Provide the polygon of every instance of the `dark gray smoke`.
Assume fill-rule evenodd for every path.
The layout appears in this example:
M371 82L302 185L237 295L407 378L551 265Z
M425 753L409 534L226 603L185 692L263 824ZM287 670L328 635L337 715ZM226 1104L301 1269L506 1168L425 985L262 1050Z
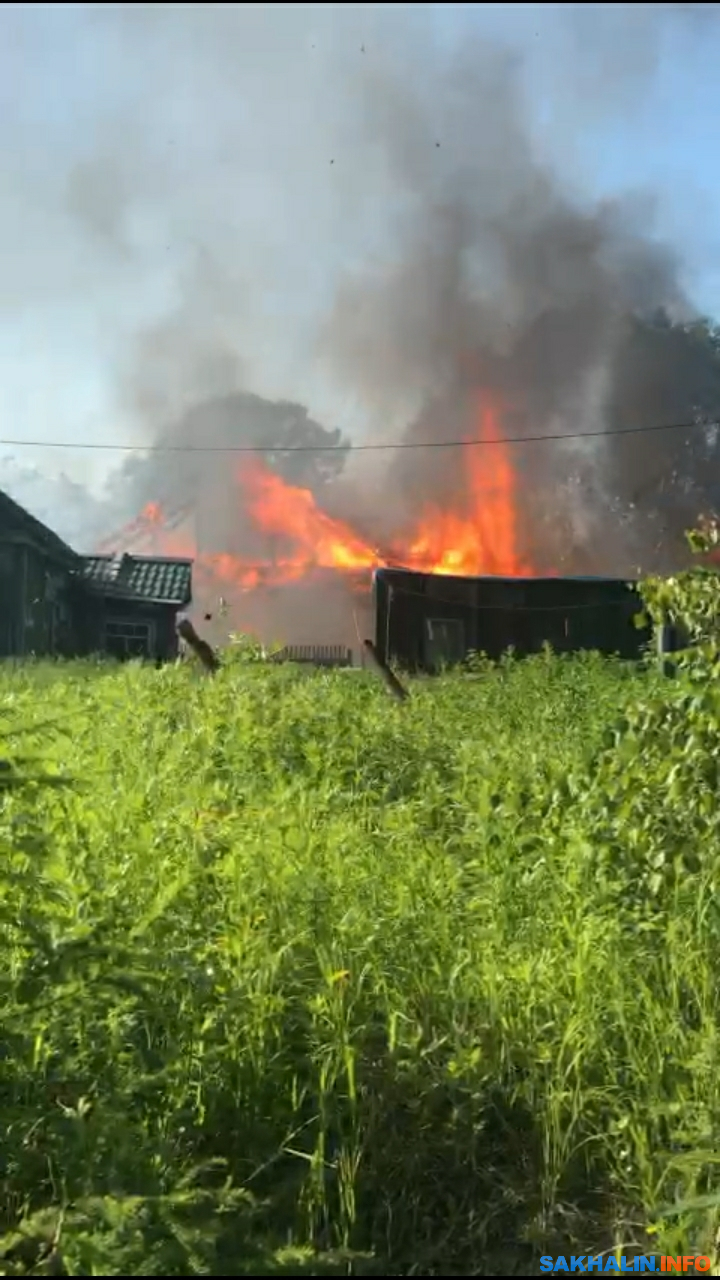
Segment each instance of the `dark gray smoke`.
M697 432L595 440L594 432L720 414L720 365L708 333L687 325L695 313L684 284L682 247L657 242L652 192L593 203L587 195L597 127L632 116L648 92L661 58L702 38L716 5L500 6L505 15L467 6L445 19L429 6L84 6L86 36L127 71L127 83L96 121L94 138L64 183L64 209L87 254L83 286L95 271L139 295L153 283L153 304L112 330L118 408L147 443L273 446L406 439L417 442L477 436L481 404L500 406L499 426L513 436L585 432L579 443L512 446L524 549L535 566L624 573L677 555L682 528L713 495L716 439ZM459 450L353 456L273 454L270 463L383 542L402 532L426 502L458 503L465 479ZM172 512L189 508L201 550L254 554L259 544L242 508L230 455L153 453L120 467L110 486L106 510L108 534L151 499ZM263 605L263 626L271 630L278 602ZM340 421L344 434L323 434Z
M720 365L710 345L686 326L693 311L681 285L681 256L649 235L647 202L614 199L594 208L573 200L532 144L517 61L475 41L428 87L398 81L392 73L374 75L365 87L363 110L368 129L396 180L396 253L370 273L363 268L342 282L324 334L325 349L349 384L359 387L380 413L412 400L419 408L406 433L412 442L478 437L481 404L500 405L502 430L511 437L584 433L692 420L699 414L720 414ZM683 498L701 499L690 478L698 453L687 433L657 434L555 445L531 443L511 450L519 480L525 548L534 564L620 573L652 566L692 512ZM457 451L398 452L387 480L398 508L407 516L423 501L461 491L464 459ZM656 520L657 481L675 481L675 510ZM661 16L652 11L629 14L651 35L659 36ZM590 36L585 13L569 16ZM644 46L641 79L651 70ZM718 476L705 468L705 487ZM482 453L491 469L493 449Z

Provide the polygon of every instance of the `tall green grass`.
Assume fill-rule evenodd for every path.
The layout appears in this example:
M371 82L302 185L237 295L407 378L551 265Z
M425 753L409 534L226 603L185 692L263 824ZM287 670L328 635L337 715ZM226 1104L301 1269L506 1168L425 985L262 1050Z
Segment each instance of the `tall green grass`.
M65 785L34 782L0 791L0 1124L0 1211L5 1275L474 1275L534 1274L541 1254L711 1248L719 1098L717 981L720 970L716 760L720 713L683 683L597 657L544 657L412 684L412 700L397 708L369 676L231 665L210 682L188 670L58 664L0 668L0 753L18 778L39 772Z

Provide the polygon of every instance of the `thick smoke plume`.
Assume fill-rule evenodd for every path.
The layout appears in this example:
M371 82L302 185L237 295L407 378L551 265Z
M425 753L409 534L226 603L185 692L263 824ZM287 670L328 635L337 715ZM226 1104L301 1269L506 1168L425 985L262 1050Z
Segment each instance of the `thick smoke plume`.
M493 48L473 43L427 95L387 74L374 76L365 93L366 118L403 198L396 220L396 252L370 273L364 267L341 285L325 331L326 348L344 376L383 412L410 401L417 409L405 436L414 443L478 436L478 403L487 400L502 406L503 431L512 437L585 434L588 440L556 445L529 442L513 451L523 507L523 530L533 560L612 573L629 572L638 558L649 568L666 540L653 518L653 478L670 480L680 465L687 490L693 461L715 441L674 433L594 440L598 432L690 421L720 410L720 367L714 353L687 324L693 311L681 285L681 261L676 251L655 242L647 233L647 202L608 200L593 208L573 200L531 143L516 61ZM405 514L439 491L448 502L461 486L462 454L417 451L397 454L390 477L396 500ZM670 522L676 535L689 513L678 487ZM660 17L652 12L644 17L652 32Z
M593 202L583 193L592 164L577 140L639 105L673 39L693 41L715 17L715 5L525 6L523 37L492 35L469 6L444 24L430 6L211 6L85 6L90 34L133 72L126 96L98 124L93 142L65 185L65 212L101 272L136 284L154 279L153 317L116 327L113 350L119 411L154 445L268 446L272 465L380 543L399 533L429 500L451 506L463 489L463 454L456 449L353 455L281 454L282 444L455 440L477 436L479 405L492 402L506 436L586 434L584 442L511 445L522 542L536 567L624 574L677 558L681 531L714 496L715 436L701 431L598 438L596 432L720 416L720 361L706 331L694 325L680 250L653 237L653 193ZM238 494L235 462L227 454L157 453L140 456L120 468L109 485L103 534L122 524L150 500L188 524L202 551L247 554L260 548ZM316 606L296 594L256 606L252 621L308 639L322 627ZM557 151L577 156L577 173L556 172ZM536 31L539 44L530 60L522 50ZM331 607L347 621L346 601Z

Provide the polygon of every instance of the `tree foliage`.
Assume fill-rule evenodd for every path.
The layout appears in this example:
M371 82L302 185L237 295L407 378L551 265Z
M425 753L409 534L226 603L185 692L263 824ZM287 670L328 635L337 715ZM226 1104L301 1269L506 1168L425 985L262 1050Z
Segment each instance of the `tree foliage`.
M613 437L608 457L609 482L623 509L633 511L638 555L644 566L658 572L672 572L683 559L683 537L685 529L695 526L701 511L720 507L720 328L711 320L699 319L689 323L672 323L663 311L650 320L636 318L628 322L626 336L620 345L613 368L613 388L608 408L609 428L629 433Z
M700 520L698 527L688 533L687 540L690 550L701 562L692 568L671 576L651 575L642 582L641 591L647 611L656 627L669 623L680 629L692 644L706 646L705 659L710 662L720 640L718 622L720 615L720 577L714 564L720 539L720 524L715 517L707 517Z

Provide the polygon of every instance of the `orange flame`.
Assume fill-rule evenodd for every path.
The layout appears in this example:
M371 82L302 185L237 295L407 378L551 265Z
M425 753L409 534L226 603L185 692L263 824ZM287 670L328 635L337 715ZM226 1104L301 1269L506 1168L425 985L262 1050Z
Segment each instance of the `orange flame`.
M245 508L258 531L282 540L285 548L271 560L251 560L226 553L198 554L189 537L177 529L168 530L159 503L149 503L135 522L125 530L125 538L135 540L140 529L158 554L194 557L200 579L249 591L264 585L280 585L296 581L315 570L335 570L352 576L389 564L433 574L523 576L533 573L518 550L515 499L515 479L506 448L498 442L501 435L493 408L483 408L480 414L479 439L493 442L493 449L465 446L466 495L456 512L429 505L408 538L380 552L348 524L321 509L311 490L288 483L259 460L243 468L240 479Z
M462 515L434 508L425 513L405 559L409 567L426 573L473 576L482 574L512 576L523 576L532 572L523 562L517 550L514 474L503 445L495 444L493 450L465 447L468 488L468 510ZM479 439L489 442L500 439L495 413L490 409L482 409Z
M287 484L276 474L259 465L245 470L243 482L247 495L248 510L257 527L265 533L284 536L296 544L296 552L290 560L281 562L297 578L313 568L330 568L347 571L371 569L383 563L378 551L364 541L344 522L333 518L319 508L313 495L309 490Z

